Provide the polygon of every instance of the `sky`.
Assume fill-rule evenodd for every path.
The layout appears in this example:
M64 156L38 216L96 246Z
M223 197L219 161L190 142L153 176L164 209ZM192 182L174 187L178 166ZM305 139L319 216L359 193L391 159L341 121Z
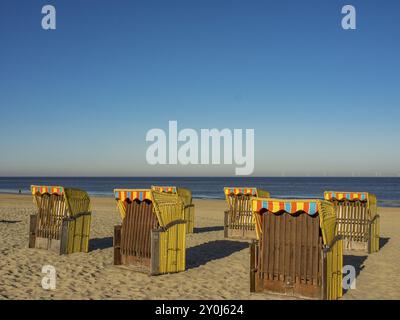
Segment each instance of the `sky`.
M400 78L400 1L372 0L259 1L249 0L170 0L116 1L0 0L0 176L227 176L234 175L236 165L151 165L146 162L146 132L158 127L168 132L168 121L176 120L180 129L255 129L255 176L400 176ZM356 30L344 30L341 26L342 6L352 4L356 10ZM56 8L56 30L43 30L41 8L48 3Z

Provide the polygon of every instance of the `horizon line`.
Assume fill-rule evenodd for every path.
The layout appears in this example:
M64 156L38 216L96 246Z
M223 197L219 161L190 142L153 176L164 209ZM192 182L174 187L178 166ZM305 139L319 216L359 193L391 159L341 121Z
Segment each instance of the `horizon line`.
M80 175L72 176L46 176L28 175L26 176L0 176L0 180L2 178L214 178L212 179L219 178L400 178L400 176L389 175L387 176L382 175L378 176L350 176L346 175L340 176L342 175L334 176L309 176L311 175L303 176L271 176L118 176L78 176Z

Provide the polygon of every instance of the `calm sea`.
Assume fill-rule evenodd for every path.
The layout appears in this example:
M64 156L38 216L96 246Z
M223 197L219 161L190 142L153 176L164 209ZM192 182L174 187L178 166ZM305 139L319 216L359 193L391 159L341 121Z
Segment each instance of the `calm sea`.
M14 178L0 177L0 193L18 193L20 189L22 193L28 193L31 184L44 185L58 185L79 188L88 191L89 195L100 196L112 196L113 188L148 188L152 185L175 185L191 189L195 198L208 198L219 199L224 197L223 186L239 186L258 187L267 190L275 197L312 198L322 198L324 190L343 191L367 191L376 194L380 206L400 207L400 178L367 178L309 177L215 177L166 177L152 178L134 177L129 178L111 177L53 177L49 178L23 177Z

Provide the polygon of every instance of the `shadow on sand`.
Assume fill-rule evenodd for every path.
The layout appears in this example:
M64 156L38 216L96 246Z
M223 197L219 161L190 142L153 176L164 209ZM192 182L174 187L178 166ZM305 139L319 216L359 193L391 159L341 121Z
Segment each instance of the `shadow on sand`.
M105 237L103 238L98 238L90 239L89 242L89 251L93 251L99 249L106 249L112 247L113 247L113 237Z
M194 233L203 233L207 232L220 231L224 230L224 227L222 226L213 226L211 227L206 227L198 228L194 228Z
M187 261L187 265L186 263L188 269L195 268L205 264L208 262L226 257L236 252L244 249L249 247L249 244L246 242L233 241L225 240L216 240L199 245L194 247L188 248L186 253Z
M22 220L0 220L0 223L4 223L11 224L22 222Z
M368 256L366 255L361 256L349 255L343 255L343 266L350 265L354 267L355 269L356 274L356 278L358 277L362 269L363 270L364 268L364 263ZM343 293L345 294L348 290L348 289L343 288ZM345 274L342 275L345 277L347 276L345 275L349 275L349 273Z
M381 249L389 242L390 238L388 237L380 237L379 242L379 248Z

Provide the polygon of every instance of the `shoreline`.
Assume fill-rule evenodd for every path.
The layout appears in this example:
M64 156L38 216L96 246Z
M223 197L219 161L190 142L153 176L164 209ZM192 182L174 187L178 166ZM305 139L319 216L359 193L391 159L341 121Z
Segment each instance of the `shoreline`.
M378 208L400 208L400 200L381 200L381 201L378 200ZM32 197L32 194L30 192L20 193L4 192L0 192L0 197L9 195L10 196L19 196ZM100 198L110 199L114 199L114 195L112 194L95 194L88 192L88 196L89 195L91 199ZM221 197L199 197L193 196L193 200L214 200L225 201L225 198ZM323 200L323 198L305 197L288 197L288 198L301 200L302 199L316 199ZM398 205L387 205L388 202L394 202ZM277 197L272 197L275 199L279 199L284 197L275 196ZM380 205L379 203L380 201L382 203Z

